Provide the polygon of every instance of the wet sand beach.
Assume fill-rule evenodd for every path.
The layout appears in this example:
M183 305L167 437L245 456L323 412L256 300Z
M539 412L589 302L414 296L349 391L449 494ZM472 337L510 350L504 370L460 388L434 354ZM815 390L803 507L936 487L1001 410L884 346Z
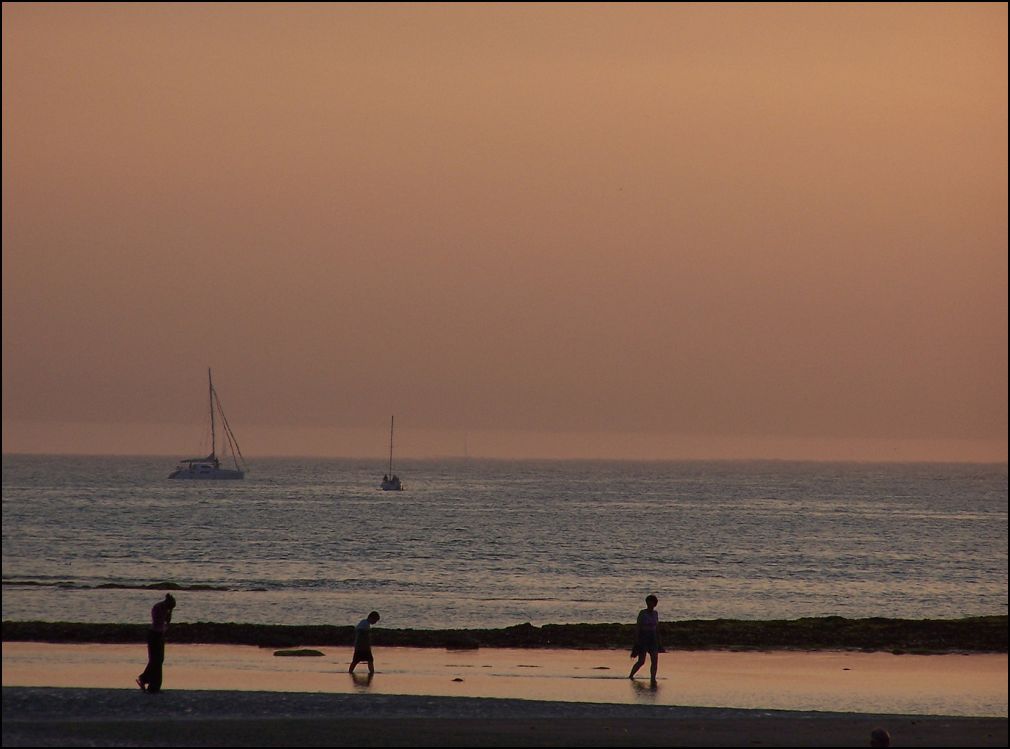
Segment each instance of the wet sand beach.
M571 746L694 745L867 746L871 729L883 725L899 746L1006 746L1006 655L898 656L884 653L674 652L662 654L658 686L626 679L629 660L625 651L479 649L471 651L403 648L377 649L376 676L346 674L349 651L323 647L319 657L277 657L272 650L247 646L169 645L164 693L148 696L132 686L133 675L143 666L144 650L136 645L67 645L7 642L3 652L3 745L92 745Z
M1007 654L900 655L843 651L785 652L672 651L661 654L658 683L650 689L646 673L634 681L626 679L631 663L626 650L375 648L377 676L369 681L363 664L353 678L347 673L351 649L318 645L315 657L280 657L275 649L238 645L187 645L168 643L165 667L165 690L226 690L520 699L549 701L843 712L868 712L1005 717L1007 713ZM3 682L4 686L135 689L134 680L147 658L144 644L95 645L5 642L3 648Z

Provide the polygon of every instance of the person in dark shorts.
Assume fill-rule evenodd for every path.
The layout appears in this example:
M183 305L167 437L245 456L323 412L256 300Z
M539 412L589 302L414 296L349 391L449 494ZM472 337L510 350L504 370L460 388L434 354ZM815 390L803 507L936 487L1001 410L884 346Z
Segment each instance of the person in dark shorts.
M147 635L148 657L148 664L143 673L137 677L136 682L141 689L149 693L156 693L161 690L163 675L163 666L165 650L165 637L176 603L174 597L170 594L166 594L165 599L154 605L151 612L152 623Z
M356 625L355 630L354 652L348 673L353 673L356 666L361 662L367 662L369 674L374 674L374 661L370 644L370 628L380 620L379 612L373 611Z
M639 612L636 625L636 639L630 656L639 660L633 665L628 679L634 679L636 673L644 664L647 653L651 660L651 682L655 685L658 668L658 656L660 649L658 634L658 626L659 618L658 613L655 609L658 604L658 598L654 595L650 595L645 599L647 608Z

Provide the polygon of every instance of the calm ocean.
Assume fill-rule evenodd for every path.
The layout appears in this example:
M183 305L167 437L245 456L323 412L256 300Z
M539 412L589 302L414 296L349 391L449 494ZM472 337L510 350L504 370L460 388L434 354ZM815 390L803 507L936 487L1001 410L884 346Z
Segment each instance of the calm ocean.
M1007 613L1007 465L859 464L763 462L597 462L401 461L397 467L407 491L383 493L378 487L383 461L254 459L246 481L207 483L167 480L173 459L4 455L2 485L2 619L145 623L160 592L136 588L163 581L215 589L179 591L175 620L294 624L353 624L372 608L382 612L382 626L397 628L500 627L521 623L632 622L647 592L658 594L662 619L761 619L815 616L938 618Z

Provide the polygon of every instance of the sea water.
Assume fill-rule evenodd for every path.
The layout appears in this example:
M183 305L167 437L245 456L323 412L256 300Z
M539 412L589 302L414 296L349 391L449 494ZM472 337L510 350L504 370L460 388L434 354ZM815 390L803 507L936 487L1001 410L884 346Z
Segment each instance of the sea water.
M167 581L180 585L175 620L288 624L353 624L374 608L382 613L382 626L397 628L503 627L521 623L632 622L647 593L657 594L662 619L785 619L818 616L944 618L1007 613L1007 464L871 464L758 462L516 462L481 460L402 461L396 468L407 490L383 493L378 487L384 467L381 461L257 459L243 481L201 482L168 480L172 459L4 455L3 460L3 620L145 623L162 592L143 587Z

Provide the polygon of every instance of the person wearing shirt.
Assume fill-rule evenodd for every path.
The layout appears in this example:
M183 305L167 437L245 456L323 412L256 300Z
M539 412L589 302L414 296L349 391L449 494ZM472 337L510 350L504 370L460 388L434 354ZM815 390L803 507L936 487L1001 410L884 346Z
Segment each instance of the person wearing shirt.
M658 668L658 655L660 650L658 632L659 615L655 609L658 604L658 599L654 594L646 597L646 608L639 612L636 625L636 638L634 646L631 652L631 657L638 657L637 661L633 666L629 675L629 679L633 679L638 670L644 665L646 654L650 655L651 663L651 683L655 685Z
M143 691L150 693L156 693L161 690L163 675L163 667L165 648L165 637L176 603L174 597L170 594L166 594L165 599L154 605L151 612L152 624L147 634L148 656L148 663L144 672L135 681Z
M355 628L355 634L354 651L348 673L353 673L356 666L361 662L367 662L369 674L374 674L374 661L370 645L370 628L380 620L379 612L371 611L367 617L359 622Z

